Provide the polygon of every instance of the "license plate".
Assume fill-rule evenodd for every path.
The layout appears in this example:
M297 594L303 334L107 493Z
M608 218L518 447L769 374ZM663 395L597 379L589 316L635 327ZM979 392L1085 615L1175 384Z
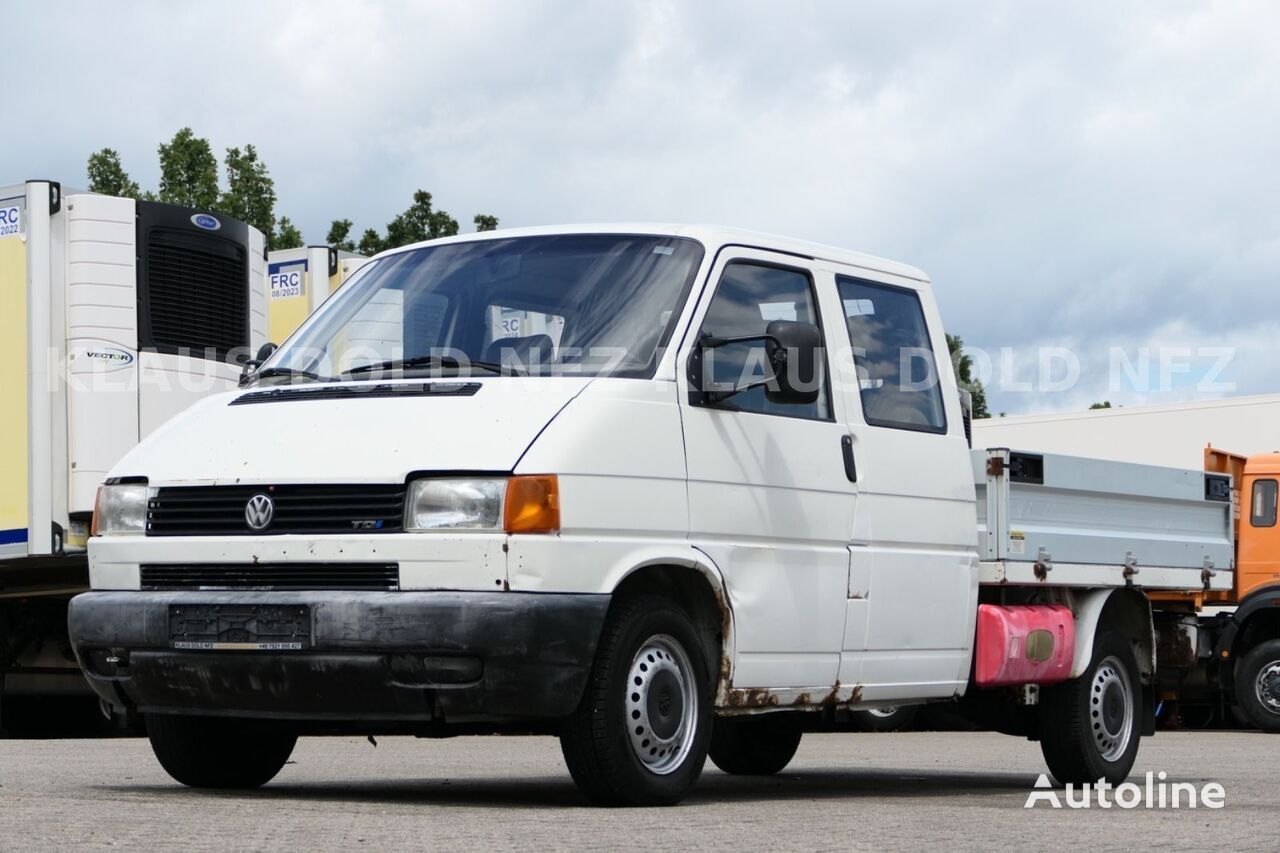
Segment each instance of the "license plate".
M301 605L183 604L169 606L169 631L171 648L184 650L293 651L311 647L312 627L310 607Z

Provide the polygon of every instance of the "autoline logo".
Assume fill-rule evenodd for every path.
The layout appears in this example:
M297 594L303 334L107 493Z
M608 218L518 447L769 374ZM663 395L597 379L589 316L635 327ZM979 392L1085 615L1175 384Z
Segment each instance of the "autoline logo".
M1073 784L1067 784L1061 798L1045 774L1040 774L1023 808L1031 809L1041 802L1055 809L1067 808L1076 809L1092 807L1130 809L1224 808L1226 803L1225 788L1214 781L1199 787L1189 782L1168 782L1166 772L1158 773L1146 772L1144 785L1128 782L1113 786L1102 778L1095 784L1087 783L1078 787Z

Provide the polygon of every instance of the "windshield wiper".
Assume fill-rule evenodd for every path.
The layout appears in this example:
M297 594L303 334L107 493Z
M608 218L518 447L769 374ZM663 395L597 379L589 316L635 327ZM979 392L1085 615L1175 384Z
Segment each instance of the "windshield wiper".
M304 378L314 380L321 380L321 375L308 371L285 367L270 367L247 375L242 383L242 387L255 383L261 380L276 377Z
M424 355L405 359L397 359L359 366L343 371L342 375L348 375L420 368L431 368L440 367L455 368L474 367L497 375L518 376L526 375L525 371L515 365L484 361L465 361L452 356Z

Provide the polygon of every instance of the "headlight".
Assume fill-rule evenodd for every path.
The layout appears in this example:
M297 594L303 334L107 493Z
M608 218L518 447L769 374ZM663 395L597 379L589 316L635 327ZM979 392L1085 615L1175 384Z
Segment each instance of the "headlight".
M503 517L503 500L506 489L506 478L474 478L450 479L420 479L409 482L404 529L413 532L447 529L501 529Z
M144 484L131 484L102 485L98 490L92 524L91 535L100 536L144 533L148 498L148 486Z

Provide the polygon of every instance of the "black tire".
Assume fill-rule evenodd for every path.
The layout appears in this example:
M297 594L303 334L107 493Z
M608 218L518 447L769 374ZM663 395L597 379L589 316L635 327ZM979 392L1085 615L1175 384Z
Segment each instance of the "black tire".
M882 709L853 711L850 716L851 722L856 729L866 732L894 732L906 730L915 719L919 711L919 707L914 705L908 705Z
M705 762L711 726L712 689L704 650L696 631L684 611L665 598L647 595L616 601L606 621L589 680L578 708L565 724L560 737L563 756L576 785L594 804L647 806L676 804L698 780Z
M794 757L803 734L797 721L789 715L776 713L754 716L717 718L713 724L709 752L712 762L723 772L734 775L773 775L784 769Z
M1269 640L1256 646L1245 655L1238 665L1236 675L1236 699L1239 707L1250 724L1262 731L1274 733L1280 732L1280 640Z
M1040 740L1042 751L1050 771L1059 784L1097 783L1101 778L1116 786L1127 778L1135 761L1142 733L1143 696L1136 659L1131 646L1121 635L1101 629L1096 637L1091 662L1082 677L1043 689L1040 698Z
M194 788L249 789L260 787L275 777L289 759L296 743L296 734L271 722L230 718L151 714L145 718L147 733L156 758L173 779Z

